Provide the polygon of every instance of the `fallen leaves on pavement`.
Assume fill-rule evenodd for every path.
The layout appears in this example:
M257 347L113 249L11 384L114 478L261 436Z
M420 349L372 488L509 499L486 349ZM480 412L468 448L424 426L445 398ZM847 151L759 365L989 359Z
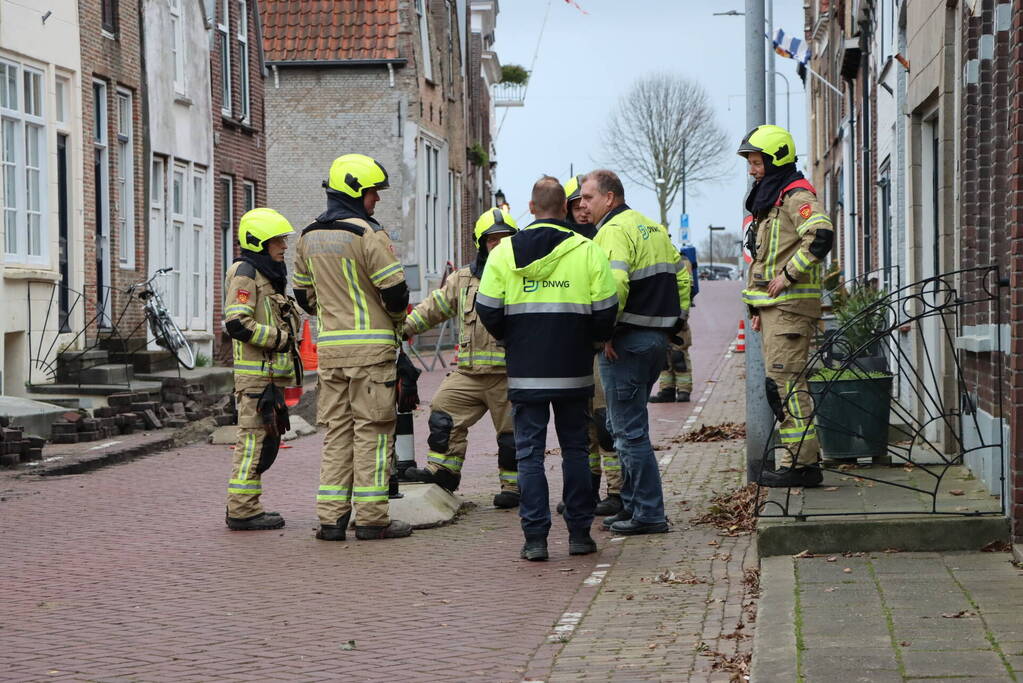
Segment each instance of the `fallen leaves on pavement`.
M1012 545L1008 542L1004 540L996 540L987 544L981 548L981 552L1012 552Z
M940 615L944 618L963 618L967 617L976 616L974 612L967 610L961 610L954 613L943 613Z
M676 575L672 570L665 570L653 579L653 583L657 583L669 585L684 584L690 585L706 583L706 579L698 577L691 573L683 575Z
M723 492L716 495L711 499L708 512L696 518L695 524L709 524L726 532L729 537L753 532L756 528L757 510L760 503L766 495L766 491L758 487L754 482L741 488Z
M955 496L963 496L965 493L965 491L961 489L953 489L949 491L949 494Z
M716 425L702 425L694 430L673 438L672 441L676 443L683 442L696 443L720 441L746 438L746 428L744 423L727 422Z

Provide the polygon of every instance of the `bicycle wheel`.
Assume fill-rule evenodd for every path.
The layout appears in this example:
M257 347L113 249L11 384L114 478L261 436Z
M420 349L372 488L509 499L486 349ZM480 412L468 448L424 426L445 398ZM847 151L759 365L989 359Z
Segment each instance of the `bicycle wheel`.
M193 349L181 331L171 317L165 313L161 314L151 314L151 324L156 332L157 344L165 348L173 354L180 365L187 369L193 369L195 365L195 357Z

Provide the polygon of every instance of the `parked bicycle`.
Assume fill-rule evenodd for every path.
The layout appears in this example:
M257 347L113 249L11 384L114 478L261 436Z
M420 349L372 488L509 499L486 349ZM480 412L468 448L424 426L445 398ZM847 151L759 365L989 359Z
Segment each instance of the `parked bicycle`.
M136 297L142 301L149 329L155 338L156 344L172 353L180 365L187 369L195 368L195 355L193 349L171 316L158 291L153 285L155 280L174 269L168 267L158 270L150 279L131 285L128 291L130 297Z

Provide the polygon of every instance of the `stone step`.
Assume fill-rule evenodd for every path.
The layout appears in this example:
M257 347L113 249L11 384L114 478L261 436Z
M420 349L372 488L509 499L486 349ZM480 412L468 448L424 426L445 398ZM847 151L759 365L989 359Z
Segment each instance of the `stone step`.
M160 399L162 387L162 382L146 381L136 379L132 380L128 386L124 385L59 383L32 385L28 387L29 391L36 394L52 394L68 396L108 396L112 394L129 392L136 393L144 392L150 394L156 400Z
M195 368L191 370L180 368L158 372L144 373L138 373L135 378L148 381L161 382L172 379L171 384L179 377L187 384L202 384L207 394L232 394L234 389L233 368L209 366Z
M85 369L109 363L108 353L101 349L93 348L85 351L66 351L57 355L57 376L60 381L75 381L76 375Z
M124 351L114 351L110 353L110 361L116 363L123 363L132 365L136 373L149 373L173 370L178 366L177 359L167 350L141 350L133 353Z
M82 370L77 378L80 382L88 384L113 384L121 386L129 384L134 376L134 371L131 365L119 364L104 364L87 368Z

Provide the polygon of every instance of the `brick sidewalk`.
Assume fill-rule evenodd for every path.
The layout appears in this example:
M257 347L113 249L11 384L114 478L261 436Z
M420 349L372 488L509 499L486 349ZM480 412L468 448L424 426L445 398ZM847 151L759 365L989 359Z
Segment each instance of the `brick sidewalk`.
M312 539L321 435L296 440L267 475L265 502L285 515L288 525L278 532L243 534L228 532L223 525L223 502L231 455L225 446L191 446L83 475L5 480L0 535L0 680L311 680L522 681L527 672L544 671L553 679L590 635L595 637L609 600L633 590L632 607L667 604L687 594L687 619L699 619L701 640L711 649L728 649L716 639L732 630L742 539L720 539L723 549L700 543L704 529L684 530L690 515L700 511L697 501L736 473L723 472L735 458L687 448L668 461L667 489L677 532L660 537L613 542L605 531L596 532L600 554L569 558L564 530L557 523L551 537L552 561L538 565L518 560L521 535L516 512L492 509L489 498L497 489L492 425L486 419L473 429L463 482L467 499L478 504L455 524L389 542L325 544ZM700 333L693 351L698 398L734 333L713 297L736 301L731 282L702 294L695 318ZM716 390L713 402L651 406L653 441L666 444L697 407L710 423L722 415ZM649 586L638 580L669 568L716 580L726 568L729 582ZM696 630L672 625L657 647L685 649ZM571 614L587 612L578 624L580 641L551 642L554 633L567 633ZM656 624L637 614L627 636L641 641ZM427 411L421 410L416 421L419 462L424 461ZM548 466L554 491L560 484L560 463L553 457ZM676 681L685 671L672 665L661 674ZM656 649L646 654L662 665L666 662ZM659 617L667 625L678 604ZM731 553L728 562L706 554ZM705 670L698 659L685 670ZM726 602L701 604L704 595ZM624 668L618 677L636 678ZM434 387L442 374L431 373Z

